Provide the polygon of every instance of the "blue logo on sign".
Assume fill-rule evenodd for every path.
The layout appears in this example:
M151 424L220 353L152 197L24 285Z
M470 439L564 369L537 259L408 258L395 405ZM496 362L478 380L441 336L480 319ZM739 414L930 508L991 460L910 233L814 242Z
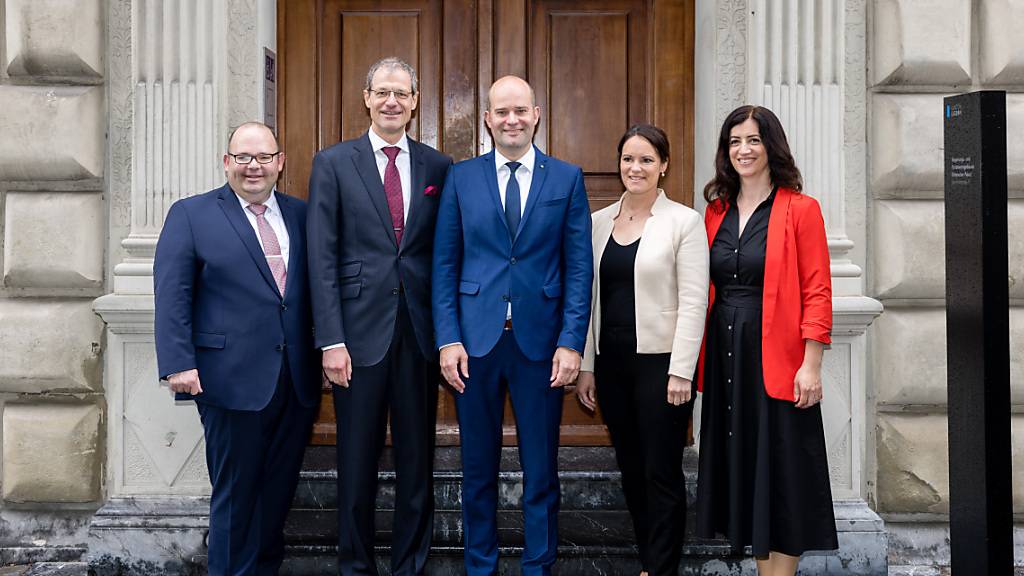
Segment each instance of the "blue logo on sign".
M951 110L950 105L947 104L946 107L946 118L950 118L951 114Z

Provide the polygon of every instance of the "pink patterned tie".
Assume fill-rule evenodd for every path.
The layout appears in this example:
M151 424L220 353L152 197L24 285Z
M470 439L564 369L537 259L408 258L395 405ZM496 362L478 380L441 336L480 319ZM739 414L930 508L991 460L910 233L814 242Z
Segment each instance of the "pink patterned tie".
M384 187L397 242L400 246L404 229L404 204L400 177L396 162L396 158L401 149L395 145L381 148L388 158L384 174Z
M266 258L270 269L281 294L283 296L285 292L287 273L285 264L277 236L265 217L267 206L260 204L251 204L246 207L256 216L257 226Z

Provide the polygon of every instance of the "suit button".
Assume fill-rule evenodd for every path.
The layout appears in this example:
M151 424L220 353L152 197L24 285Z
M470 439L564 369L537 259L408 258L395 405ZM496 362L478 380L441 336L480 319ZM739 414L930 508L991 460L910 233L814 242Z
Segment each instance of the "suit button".
M510 261L511 264L514 265L517 263L517 259L514 257L512 257Z
M397 295L399 294L399 290L397 287L392 289L392 293L393 295Z
M509 302L510 300L509 296L507 295L502 295L502 300L505 302Z
M287 306L284 304L281 305L281 310L283 311L287 311Z
M275 346L275 350L278 351L283 351L285 347L283 344L278 344Z

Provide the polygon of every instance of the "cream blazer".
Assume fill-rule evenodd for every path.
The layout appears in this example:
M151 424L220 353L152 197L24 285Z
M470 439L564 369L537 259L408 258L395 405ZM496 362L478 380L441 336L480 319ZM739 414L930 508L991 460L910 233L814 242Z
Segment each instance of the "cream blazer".
M635 259L634 277L637 354L671 353L668 374L693 380L697 366L707 312L709 280L709 247L702 217L694 210L667 198L661 188L651 210L652 215L645 223ZM591 320L581 370L593 371L600 340L600 263L622 203L622 199L592 215L592 236L594 260L594 277Z

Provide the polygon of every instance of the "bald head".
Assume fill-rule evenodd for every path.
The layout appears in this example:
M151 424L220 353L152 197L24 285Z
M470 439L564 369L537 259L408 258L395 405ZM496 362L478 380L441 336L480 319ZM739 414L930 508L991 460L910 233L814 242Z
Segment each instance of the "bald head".
M531 85L520 77L513 75L507 75L500 78L494 82L488 92L488 109L493 109L490 104L493 102L496 91L519 90L526 90L529 95L530 105L534 106L536 101L535 98L535 93Z
M531 86L523 79L515 76L505 76L493 83L488 94L488 108L485 112L485 122L490 130L496 149L508 160L518 160L529 150L540 116L540 109L536 106L534 92Z

